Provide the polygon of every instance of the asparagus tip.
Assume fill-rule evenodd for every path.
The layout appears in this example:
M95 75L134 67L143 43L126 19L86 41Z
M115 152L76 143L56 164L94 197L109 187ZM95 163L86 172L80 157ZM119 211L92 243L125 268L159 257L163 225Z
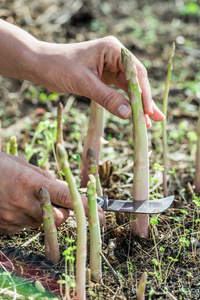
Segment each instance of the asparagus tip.
M61 101L60 103L59 101L57 109L58 108L59 109L63 109L63 105Z
M48 204L50 201L50 195L47 189L43 187L42 187L39 189L38 196L42 205L48 205Z
M90 182L95 183L96 183L96 181L95 177L91 174L89 174L89 178L88 185Z
M90 147L89 149L88 147L87 154L87 159L88 161L91 160L91 159L96 161L96 157L94 149Z

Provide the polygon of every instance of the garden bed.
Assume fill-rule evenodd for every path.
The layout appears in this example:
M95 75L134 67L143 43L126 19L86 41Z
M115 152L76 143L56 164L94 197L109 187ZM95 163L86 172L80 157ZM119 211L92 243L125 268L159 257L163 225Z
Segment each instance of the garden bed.
M139 280L145 270L148 275L146 290L146 299L200 299L200 273L199 269L200 251L197 241L199 233L199 198L194 196L195 149L200 91L199 85L200 77L199 25L200 9L197 2L179 1L109 1L72 1L74 5L68 1L34 1L24 0L6 1L2 0L0 6L0 16L5 19L25 29L40 39L51 42L79 42L108 35L115 35L147 67L154 101L162 108L163 95L166 76L169 51L172 42L176 41L176 47L169 99L167 122L169 161L168 188L169 195L176 195L173 205L150 224L150 239L131 238L129 216L124 215L122 224L117 224L115 213L106 213L106 225L102 231L103 253L107 257L109 241L114 240L116 247L113 257L108 259L121 279L118 281L103 261L103 284L87 288L88 299L135 299ZM42 87L18 80L0 77L0 114L2 122L2 151L6 151L6 143L11 135L15 134L18 140L19 156L25 158L27 149L30 144L38 124L42 121L47 122L46 131L51 130L55 122L58 100L64 104L64 142L69 154L71 169L80 185L80 159L83 148L83 141L87 131L90 100L72 95L52 95ZM102 164L100 172L105 193L111 198L126 199L132 196L133 168L132 120L121 120L107 112L104 138L107 142L102 148ZM59 289L49 283L49 279L43 282L41 275L37 276L43 265L45 274L49 273L53 283L57 282L57 277L64 272L64 257L58 266L47 268L44 259L44 251L43 228L35 230L26 229L20 234L1 236L0 243L0 251L12 261L18 275L41 281L46 289L59 296ZM162 165L162 136L161 124L153 122L152 127L148 130L150 157L150 199L163 197L162 183L159 168L155 163ZM70 218L57 230L61 253L66 248L65 237L76 239L75 219L72 212ZM22 264L22 269L35 269L35 275L27 276L16 268L15 261L17 256L21 263L17 260L17 265ZM55 162L51 151L48 158L49 172L55 176ZM39 135L34 146L39 147L39 140L43 141L45 135ZM18 252L12 251L7 251L8 247L16 248ZM31 253L40 257L30 258ZM44 275L46 279L50 276Z

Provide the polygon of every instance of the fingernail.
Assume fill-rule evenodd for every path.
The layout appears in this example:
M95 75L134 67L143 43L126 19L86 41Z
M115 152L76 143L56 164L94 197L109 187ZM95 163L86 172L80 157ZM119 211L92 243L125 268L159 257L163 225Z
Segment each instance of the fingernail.
M166 117L162 112L162 119L163 121Z
M149 113L149 115L153 114L153 108L154 107L150 106Z
M147 124L147 128L153 127L152 126L152 124L150 120L149 121Z
M123 105L120 105L117 111L118 115L123 118L127 118L130 114L131 110L131 108L126 105L122 104Z

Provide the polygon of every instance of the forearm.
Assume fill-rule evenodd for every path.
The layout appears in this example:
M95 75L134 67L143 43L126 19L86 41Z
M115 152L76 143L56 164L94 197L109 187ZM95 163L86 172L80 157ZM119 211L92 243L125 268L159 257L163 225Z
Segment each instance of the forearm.
M24 79L38 83L37 82L36 68L37 62L37 54L39 45L39 41L29 34L20 28L2 20L0 20L0 37L1 41L0 54L0 74L3 75L12 77L20 79Z

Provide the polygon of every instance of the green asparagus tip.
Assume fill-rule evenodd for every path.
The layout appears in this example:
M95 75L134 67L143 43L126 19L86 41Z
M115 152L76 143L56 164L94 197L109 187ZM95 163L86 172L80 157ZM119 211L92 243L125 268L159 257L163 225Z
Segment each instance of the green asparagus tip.
M126 64L127 56L131 55L130 54L128 50L126 48L122 47L121 50L121 54L122 64L125 65Z
M16 136L11 136L10 139L10 141L14 143L15 142L17 142L17 140Z
M95 177L91 174L89 174L89 179L88 184L90 182L95 183L96 182Z
M175 50L175 42L173 42L170 49L170 57L169 59L171 62L174 56Z
M58 107L58 109L61 109L62 111L63 107L62 102L59 102Z
M41 205L44 206L48 205L50 202L50 195L47 189L43 187L41 187L38 193L38 196L41 202Z

